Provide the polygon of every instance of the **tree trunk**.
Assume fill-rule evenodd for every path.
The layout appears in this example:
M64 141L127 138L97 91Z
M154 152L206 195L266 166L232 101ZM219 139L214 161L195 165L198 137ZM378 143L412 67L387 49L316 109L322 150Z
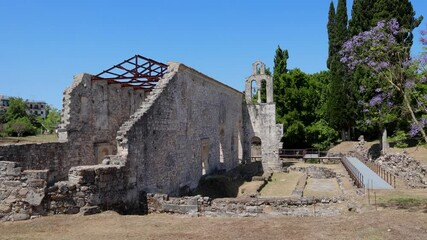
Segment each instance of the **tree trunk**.
M416 118L416 117L411 106L410 105L409 98L408 100L407 96L405 92L403 95L404 96L404 100L405 104L407 107L411 115L413 121L418 127L419 128L422 135L424 139L424 142L427 143L427 136L423 128L423 127Z

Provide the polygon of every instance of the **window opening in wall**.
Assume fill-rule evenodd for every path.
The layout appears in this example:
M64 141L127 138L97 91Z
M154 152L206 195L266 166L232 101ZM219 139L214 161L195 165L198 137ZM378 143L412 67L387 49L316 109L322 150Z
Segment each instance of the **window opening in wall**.
M224 163L224 148L225 140L224 131L222 128L220 132L220 137L219 150L220 150L219 154L220 160L219 158L220 162L220 163Z
M267 85L266 80L262 80L261 83L261 92L260 90L261 98L261 103L266 103L267 101Z
M259 62L256 66L256 74L261 74L261 65Z
M256 137L256 136L251 139L251 161L261 161L262 159L262 154L261 145L262 145L260 137Z
M252 80L251 85L251 95L252 101L253 103L257 103L258 99L258 85L256 80Z
M207 139L203 139L201 143L201 157L202 171L202 175L204 175L208 173L209 163L209 140Z

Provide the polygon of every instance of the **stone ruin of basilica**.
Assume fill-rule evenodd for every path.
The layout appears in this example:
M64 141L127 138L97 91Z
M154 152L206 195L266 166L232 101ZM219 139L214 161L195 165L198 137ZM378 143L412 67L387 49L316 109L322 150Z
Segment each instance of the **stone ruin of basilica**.
M265 65L257 60L252 66L252 75L246 79L245 93L240 92L183 64L174 62L163 64L137 55L97 75L83 73L75 76L73 82L64 92L62 118L58 131L59 141L50 143L13 144L0 146L0 219L7 220L27 219L32 216L63 213L67 214L112 209L124 213L146 213L147 193L167 194L171 196L183 196L195 189L203 176L219 171L228 171L255 158L261 158L263 170L267 172L281 171L281 165L278 154L281 145L280 141L284 127L276 122L272 77L265 74ZM252 84L254 80L258 86L266 85L266 101L262 102L259 91L254 102Z

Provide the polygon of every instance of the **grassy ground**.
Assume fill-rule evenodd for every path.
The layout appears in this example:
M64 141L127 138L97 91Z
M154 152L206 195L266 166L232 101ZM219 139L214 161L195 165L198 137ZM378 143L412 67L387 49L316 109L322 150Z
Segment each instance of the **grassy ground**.
M0 223L0 239L91 239L95 240L104 239L114 240L135 239L231 239L329 239L427 239L427 219L426 214L417 212L410 213L405 210L386 210L368 212L361 214L350 213L334 217L306 217L302 218L290 217L268 217L246 218L217 217L213 218L205 217L192 217L177 215L122 216L112 212L107 212L92 216L62 215L39 218L29 221Z
M294 189L300 176L302 176L302 173L298 172L291 171L290 173L274 173L272 176L272 181L267 184L260 192L262 197L270 197L287 196L291 196L292 192Z
M22 137L0 137L0 145L3 144L22 143L36 143L51 142L55 142L59 139L58 138L56 134L47 134L45 135L41 135Z
M327 197L338 196L342 195L342 193L339 188L337 180L335 178L325 179L318 179L308 178L306 188L305 186L304 192L304 196L307 197L320 197L318 196Z

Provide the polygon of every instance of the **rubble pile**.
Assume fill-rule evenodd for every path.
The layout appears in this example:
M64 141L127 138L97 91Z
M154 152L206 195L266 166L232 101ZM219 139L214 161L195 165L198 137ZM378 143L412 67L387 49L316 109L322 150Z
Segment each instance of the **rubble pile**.
M362 138L361 140L355 143L354 146L354 151L362 155L364 158L369 159L368 149L366 148L365 143L366 143Z
M413 188L427 188L427 165L423 165L418 161L404 153L396 153L392 154L387 154L378 158L376 162L381 165L381 167L397 176L401 177L405 181L407 185Z

